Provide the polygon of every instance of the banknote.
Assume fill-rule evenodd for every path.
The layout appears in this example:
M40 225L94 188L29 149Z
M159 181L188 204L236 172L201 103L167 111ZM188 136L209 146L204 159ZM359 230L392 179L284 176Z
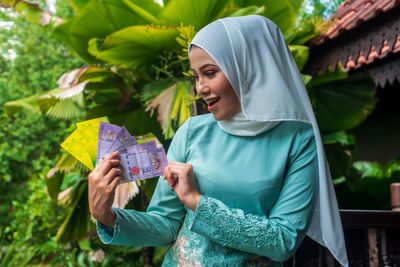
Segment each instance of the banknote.
M111 124L102 122L100 122L98 135L97 154L96 160L96 164L98 164L101 160L108 152L108 150L110 146L114 141L121 130L122 128L116 125Z
M129 133L125 127L122 127L122 128L117 135L115 139L108 149L107 154L109 154L116 151L125 149L132 146L138 145L138 144L135 138L129 134Z
M150 178L160 176L162 175L163 171L167 164L167 159L163 148L149 148L149 149L140 151L137 147L133 146L126 149L126 151L120 153L120 160L123 167L123 176L120 183L130 182Z
M146 151L152 149L156 149L157 147L155 141L150 141L148 142L139 144L134 146L126 147L122 147L119 149L118 150L120 154L123 153L125 153L126 154L128 149L129 149L131 153L136 153Z

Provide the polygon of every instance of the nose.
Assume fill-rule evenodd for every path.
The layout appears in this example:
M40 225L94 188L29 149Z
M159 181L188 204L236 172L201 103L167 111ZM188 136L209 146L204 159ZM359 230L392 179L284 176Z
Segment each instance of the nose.
M199 78L196 82L196 89L197 93L201 96L205 96L206 95L210 92L210 88L209 88L207 83L204 80L204 79Z

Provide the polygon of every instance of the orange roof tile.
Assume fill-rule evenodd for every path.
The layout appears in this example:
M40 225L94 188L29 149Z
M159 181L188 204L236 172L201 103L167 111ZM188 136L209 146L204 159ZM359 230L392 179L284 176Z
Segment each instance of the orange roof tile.
M346 31L348 31L369 20L377 16L383 12L388 12L396 7L400 6L400 0L347 0L339 6L335 14L331 16L330 20L336 21L327 31L312 42L313 45L319 45L327 40L332 39L337 37Z
M319 70L326 71L329 64L334 70L338 61L348 70L355 69L383 58L392 53L400 53L400 0L347 0L341 4L329 20L334 21L333 25L324 33L314 39L309 43L311 50L318 50L319 55L315 66L310 68L313 75ZM377 20L372 20L376 18L381 22L383 18L387 18L384 26L380 26L376 25ZM326 59L321 62L321 57Z

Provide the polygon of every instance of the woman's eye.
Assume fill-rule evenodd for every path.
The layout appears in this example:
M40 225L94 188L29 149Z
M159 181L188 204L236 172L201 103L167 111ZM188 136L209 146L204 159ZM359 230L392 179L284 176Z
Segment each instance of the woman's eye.
M196 80L196 81L200 78L196 75L191 75L192 79Z
M212 71L208 72L205 72L205 74L207 77L211 77L216 73L214 72L210 72Z

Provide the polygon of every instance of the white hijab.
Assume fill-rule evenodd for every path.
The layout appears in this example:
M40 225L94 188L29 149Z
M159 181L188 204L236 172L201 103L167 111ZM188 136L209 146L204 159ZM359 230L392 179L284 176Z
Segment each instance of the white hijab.
M248 120L245 116L242 110L241 110L230 119L228 120L217 121L220 128L224 131L229 133L233 135L244 136L255 136L261 133L269 130L273 128L278 125L281 121L256 121Z
M193 44L203 49L213 58L230 82L240 100L242 113L233 118L233 122L226 121L218 122L222 130L239 135L255 135L256 131L266 131L281 121L288 120L302 121L312 124L316 140L319 168L319 193L317 199L317 203L307 235L322 245L327 247L336 259L344 266L348 266L348 262L341 221L334 189L320 134L313 110L301 77L295 62L284 40L282 33L276 25L265 17L254 15L241 17L220 19L206 26L196 34L189 47ZM248 122L254 122L255 130L245 130L250 128ZM245 121L242 125L239 121Z

